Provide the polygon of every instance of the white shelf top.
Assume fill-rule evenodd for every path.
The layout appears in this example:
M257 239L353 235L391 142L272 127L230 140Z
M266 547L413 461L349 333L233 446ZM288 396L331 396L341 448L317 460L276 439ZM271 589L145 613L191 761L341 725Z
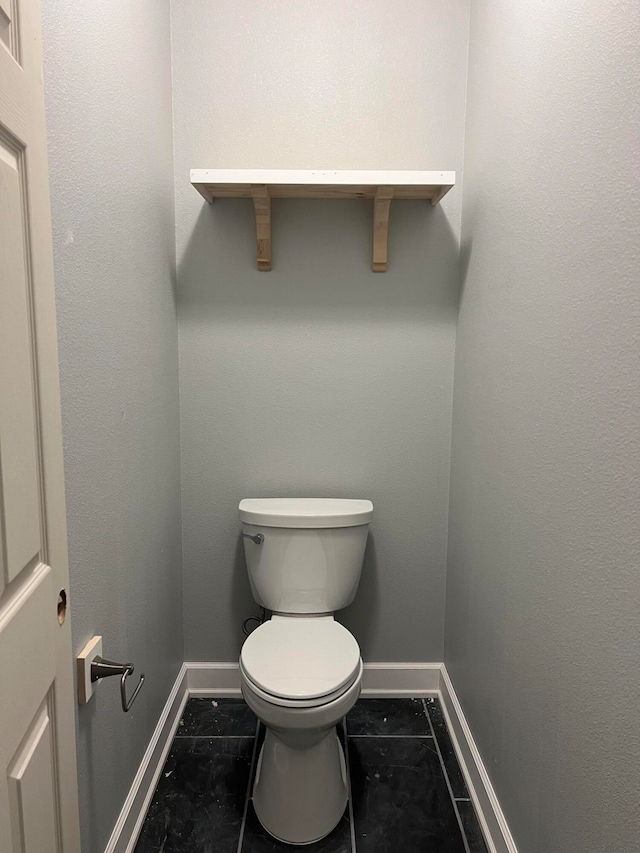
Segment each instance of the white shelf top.
M455 183L455 171L345 170L263 170L195 169L191 172L191 184L210 202L216 197L252 197L251 187L267 186L271 197L316 198L373 198L379 187L393 188L393 198L404 199L431 199L435 205Z
M191 174L191 183L207 183L305 185L360 185L379 186L435 185L455 185L455 171L412 171L390 170L317 170L197 169L192 169Z

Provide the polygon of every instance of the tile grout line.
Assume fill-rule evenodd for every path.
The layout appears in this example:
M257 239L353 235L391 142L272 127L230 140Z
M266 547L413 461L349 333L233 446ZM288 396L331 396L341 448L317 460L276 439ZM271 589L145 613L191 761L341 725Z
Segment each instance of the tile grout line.
M453 794L452 788L450 782L439 745L427 707L424 697L422 701L425 713L427 717L435 746L445 780L462 837L465 853L471 853L458 808L456 799Z
M429 734L380 734L376 735L374 734L350 734L349 738L381 738L414 739L433 739L433 735Z
M248 740L254 738L256 735L181 735L175 736L174 740L189 739L244 739Z
M250 802L251 788L253 780L253 772L255 767L260 722L257 720L250 766L249 777L246 792L237 850L237 853L241 853L243 843L249 804Z
M351 849L352 853L357 853L356 848L355 828L353 807L351 783L351 777L349 753L348 743L349 737L347 729L347 718L345 714L343 718L343 732L344 740L345 762L347 777L348 809L350 828Z

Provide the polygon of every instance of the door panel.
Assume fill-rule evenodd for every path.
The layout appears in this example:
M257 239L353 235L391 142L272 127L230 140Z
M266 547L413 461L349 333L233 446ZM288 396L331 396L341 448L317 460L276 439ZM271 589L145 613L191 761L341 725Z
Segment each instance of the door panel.
M35 419L31 329L23 196L22 153L11 149L6 141L0 138L0 217L0 299L0 490L4 512L4 583L10 582L40 553L40 498Z
M59 851L60 847L56 813L57 781L52 723L55 699L51 691L56 675L54 645L57 622L49 606L53 594L52 573L50 567L40 563L32 571L29 577L11 597L11 607L6 607L0 621L0 670L3 674L2 690L0 694L0 718L3 722L3 732L0 738L0 766L7 768L0 784L0 850L27 851L26 842L29 838L39 838L37 824L46 824L51 832L51 842L36 849Z
M70 620L56 610L60 590L69 595L53 267L47 169L39 0L0 0L0 852L5 853L80 853Z
M48 699L41 707L19 752L9 768L9 798L12 826L13 848L16 853L57 853L61 850L54 788L56 773L53 765L54 747L51 715Z
M0 40L15 59L19 59L17 51L19 46L17 24L17 17L14 5L14 0L0 0Z

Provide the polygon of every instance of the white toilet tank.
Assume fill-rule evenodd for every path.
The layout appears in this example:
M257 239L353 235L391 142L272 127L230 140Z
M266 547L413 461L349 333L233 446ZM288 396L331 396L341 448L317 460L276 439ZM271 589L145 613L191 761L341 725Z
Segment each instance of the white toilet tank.
M253 596L261 606L279 613L302 614L331 613L348 605L355 597L360 577L369 525L373 511L373 504L367 500L312 498L263 498L241 500L239 508L248 573Z

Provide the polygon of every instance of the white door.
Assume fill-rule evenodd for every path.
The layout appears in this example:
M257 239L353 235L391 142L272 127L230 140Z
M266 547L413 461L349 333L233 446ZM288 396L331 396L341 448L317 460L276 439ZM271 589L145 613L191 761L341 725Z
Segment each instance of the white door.
M39 1L35 0L0 0L0 853L79 853L79 842L70 620L65 612L69 596L55 312L43 92Z

